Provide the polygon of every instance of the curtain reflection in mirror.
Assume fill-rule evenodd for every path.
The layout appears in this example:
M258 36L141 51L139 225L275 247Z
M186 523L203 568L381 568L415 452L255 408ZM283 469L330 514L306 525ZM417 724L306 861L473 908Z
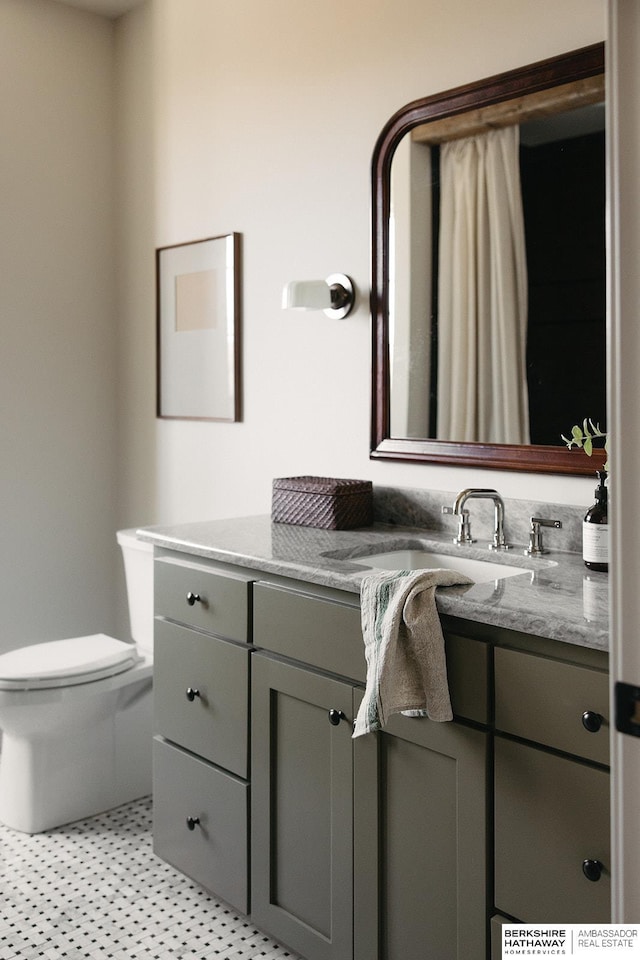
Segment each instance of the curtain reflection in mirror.
M392 167L389 260L389 339L392 436L438 437L450 440L524 444L530 443L526 358L527 320L527 272L519 161L519 128L515 126L445 143L439 148L406 137L398 146ZM428 322L415 322L415 318L428 318ZM432 287L433 276L437 277L435 292Z
M519 164L519 129L515 126L442 144L440 168L441 189L438 288L438 381L437 436L466 442L529 443L528 395L526 377L527 271Z

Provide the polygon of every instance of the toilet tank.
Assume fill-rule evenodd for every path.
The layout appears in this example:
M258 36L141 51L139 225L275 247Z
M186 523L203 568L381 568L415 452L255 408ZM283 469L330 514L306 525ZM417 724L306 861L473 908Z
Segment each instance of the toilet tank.
M153 545L137 539L135 529L117 531L117 539L123 554L131 632L132 638L142 651L153 654L154 587L153 564Z

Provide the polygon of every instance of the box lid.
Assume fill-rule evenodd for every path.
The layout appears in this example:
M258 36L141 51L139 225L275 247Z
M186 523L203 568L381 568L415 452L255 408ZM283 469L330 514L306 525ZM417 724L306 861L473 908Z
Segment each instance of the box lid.
M299 476L301 477L278 478L273 480L273 487L277 490L288 490L294 492L315 493L315 494L336 496L357 493L364 493L372 490L372 482L360 480L309 476Z

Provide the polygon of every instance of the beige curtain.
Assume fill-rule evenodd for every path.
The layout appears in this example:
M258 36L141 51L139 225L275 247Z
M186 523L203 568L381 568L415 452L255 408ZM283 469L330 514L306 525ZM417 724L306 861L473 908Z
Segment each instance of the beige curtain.
M441 213L438 302L438 412L437 435L439 439L517 444L530 442L526 371L527 281L524 228L519 169L519 128L511 127L444 144L441 150Z

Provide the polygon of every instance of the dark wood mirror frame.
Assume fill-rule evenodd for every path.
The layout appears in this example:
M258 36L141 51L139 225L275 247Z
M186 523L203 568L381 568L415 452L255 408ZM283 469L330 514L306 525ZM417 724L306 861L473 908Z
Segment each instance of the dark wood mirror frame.
M398 143L407 132L422 124L489 106L583 79L604 74L604 43L588 47L410 103L395 114L384 127L375 146L372 162L372 268L371 307L373 323L372 413L371 458L448 464L534 472L591 475L604 464L604 453L599 450L589 457L581 450L549 446L530 446L396 438L390 437L390 403L388 329L389 307L389 231L391 162Z

